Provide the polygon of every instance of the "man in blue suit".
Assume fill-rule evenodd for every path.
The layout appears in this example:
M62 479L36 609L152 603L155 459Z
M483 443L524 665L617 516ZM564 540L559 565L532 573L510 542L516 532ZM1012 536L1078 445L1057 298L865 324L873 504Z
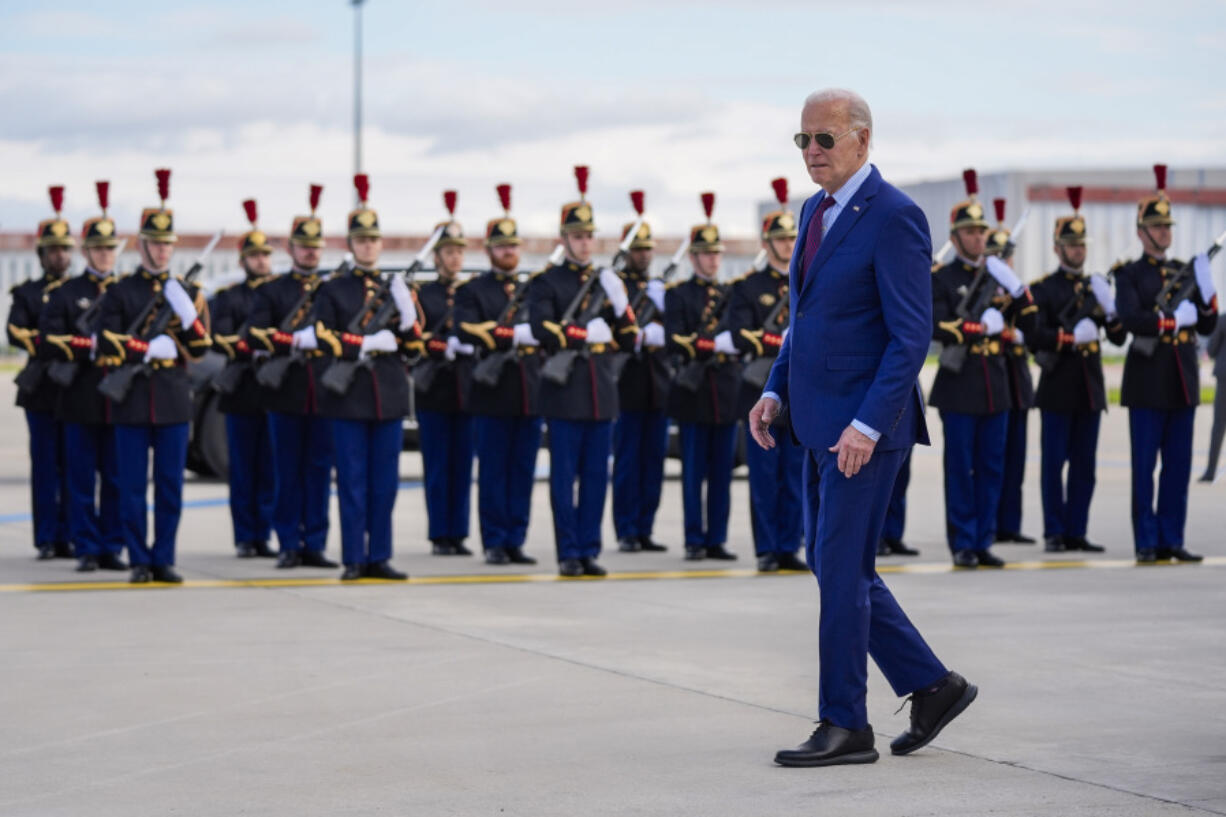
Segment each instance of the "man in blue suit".
M798 748L777 752L776 762L790 767L874 762L878 756L866 709L867 659L870 653L898 695L912 697L911 727L890 744L893 754L907 754L927 744L974 700L978 689L940 663L874 570L874 558L899 466L914 443L929 444L918 376L927 351L931 326L930 233L922 211L867 162L872 130L871 112L862 98L848 90L825 90L807 98L796 138L810 176L824 191L805 201L797 244L789 270L791 323L763 394L748 416L751 434L763 448L773 447L770 425L782 406L791 406L791 432L804 448L804 532L807 560L820 584L819 667L819 726Z

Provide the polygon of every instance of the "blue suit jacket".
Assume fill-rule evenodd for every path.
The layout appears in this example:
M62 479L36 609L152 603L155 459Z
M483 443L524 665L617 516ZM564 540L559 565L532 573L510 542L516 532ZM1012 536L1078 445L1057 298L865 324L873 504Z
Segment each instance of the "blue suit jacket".
M790 268L790 327L764 390L776 392L790 409L793 432L804 447L823 450L833 446L854 418L882 433L877 450L891 450L929 443L922 394L917 378L929 348L932 324L931 249L928 226L922 211L910 198L883 180L876 167L840 213L805 272L803 285L797 286L798 268L816 207L826 194L822 191L807 200L801 210L801 226Z

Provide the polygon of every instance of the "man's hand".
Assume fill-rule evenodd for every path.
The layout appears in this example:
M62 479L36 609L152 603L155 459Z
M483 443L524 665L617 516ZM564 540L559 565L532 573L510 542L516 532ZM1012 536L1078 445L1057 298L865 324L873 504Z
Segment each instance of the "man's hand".
M869 460L877 443L850 425L842 433L838 442L828 451L838 454L838 470L848 478L854 477Z
M769 450L775 446L775 441L770 432L770 426L779 414L780 407L777 401L769 397L762 397L750 411L748 419L750 434L762 449Z

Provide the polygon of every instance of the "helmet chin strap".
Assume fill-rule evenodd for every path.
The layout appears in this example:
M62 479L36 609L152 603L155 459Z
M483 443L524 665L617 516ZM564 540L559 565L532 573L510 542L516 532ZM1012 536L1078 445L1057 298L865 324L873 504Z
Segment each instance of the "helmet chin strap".
M951 234L951 240L960 256L965 259L970 259L970 255L966 251L961 238L956 231ZM977 262L981 262L985 254L981 253L977 258Z
M1144 233L1154 251L1165 253L1165 250L1159 251L1157 243L1149 229L1149 225L1140 224L1140 230Z
M1080 273L1084 267L1084 261L1082 265L1076 265L1072 264L1067 255L1066 248L1062 245L1057 245L1057 254L1063 267Z

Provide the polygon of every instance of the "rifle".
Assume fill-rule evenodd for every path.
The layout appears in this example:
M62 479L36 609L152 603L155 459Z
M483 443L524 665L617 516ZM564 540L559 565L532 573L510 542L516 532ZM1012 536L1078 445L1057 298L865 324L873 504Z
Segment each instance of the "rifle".
M1093 291L1086 282L1078 282L1073 293L1060 310L1057 316L1057 321L1061 330L1071 335L1074 328L1083 318L1091 317L1099 306L1099 302ZM1035 361L1044 372L1050 372L1056 365L1059 359L1059 352L1045 349L1035 352Z
M174 311L167 306L163 289L159 290L148 301L127 329L126 334L133 336L141 335L141 339L147 341L164 333L174 315ZM108 372L99 383L98 391L113 402L121 402L126 399L137 376L149 376L153 368L144 361L138 364L121 366ZM220 229L212 238L199 257L183 276L184 283L190 285L203 269L203 263L223 236ZM152 316L148 329L142 333L142 329Z
M292 349L288 354L270 356L256 371L256 380L260 385L273 390L280 388L291 366L302 362L304 357L300 350ZM289 334L301 328L301 322L308 314L308 307L319 284L319 277L314 284L306 287L298 300L286 314L277 328L277 332ZM347 273L351 266L351 258L347 256L335 273L341 275Z
M472 374L474 382L486 387L494 387L499 381L504 366L518 355L516 350L514 346L504 350L491 352L483 357L475 366ZM496 328L511 326L526 297L531 278L529 277L518 284L496 321ZM564 248L559 244L547 261L547 268L560 263L564 255Z
M1167 281L1156 297L1155 309L1170 314L1183 302L1195 296L1199 291L1194 274L1193 262L1189 261L1180 265L1179 269ZM1134 337L1130 348L1145 357L1152 357L1157 348L1159 341L1159 337ZM1226 230L1215 239L1207 253L1208 259L1212 260L1226 242Z
M590 321L599 316L604 307L606 296L603 289L590 298L587 307L582 313L577 315L584 300L599 281L600 275L598 270L593 270L567 307L560 321L560 325L575 324L585 326ZM564 385L567 381L578 357L587 354L586 347L583 351L565 348L554 353L544 364L541 371L542 377L558 385ZM643 220L640 215L628 230L611 263L612 270L619 273L624 267L631 245Z
M775 357L758 356L746 363L742 373L742 379L756 390L761 391L765 385L775 361ZM786 285L775 305L765 319L763 325L764 333L781 334L786 328L786 324L779 320L789 303Z
M346 330L349 334L369 336L383 329L391 318L395 305L394 301L390 296L390 275L366 301L362 309L353 316ZM360 357L356 360L334 358L324 371L320 381L325 388L337 395L344 395L350 387L359 369L368 369L373 365L371 357ZM403 273L406 277L406 284L411 284L413 278L442 236L444 227L440 225L432 234L408 268Z
M704 376L708 369L715 365L715 357L702 360L691 360L682 367L675 381L677 385L689 392L696 392L701 385ZM717 320L711 334L716 335L727 328L728 310L732 289L729 284L709 314L709 320Z
M79 369L76 361L56 360L49 363L47 371L48 378L61 387L66 388L70 386L74 380ZM100 309L104 293L99 293L98 297L91 303L89 307L81 312L74 322L73 328L78 336L92 336L96 330L95 322ZM128 238L123 238L116 250L116 260L124 252Z
M645 326L660 316L660 311L655 302L650 299L647 293L647 285L636 292L630 302L630 306L640 326ZM690 244L690 239L686 237L663 271L659 279L663 283L667 283L675 273ZM619 378L621 374L633 353L619 350L613 357L613 366L614 374Z

